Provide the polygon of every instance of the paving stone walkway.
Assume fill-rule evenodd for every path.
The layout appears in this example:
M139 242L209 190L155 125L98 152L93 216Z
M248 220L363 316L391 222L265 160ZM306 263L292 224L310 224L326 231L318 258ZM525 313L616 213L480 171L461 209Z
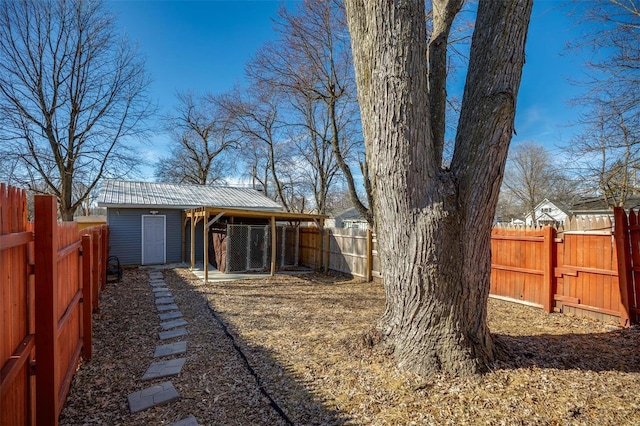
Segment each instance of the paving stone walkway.
M189 324L184 318L177 305L170 290L164 281L162 271L158 270L150 270L149 275L150 283L155 299L156 308L159 314L160 326L163 331L158 333L158 338L162 341L166 341L187 335L188 333L185 327ZM152 407L157 405L169 403L180 397L170 380L130 393L128 397L129 408L132 414ZM174 376L179 374L187 358L172 358L151 362L149 367L141 378L141 382ZM187 341L178 341L171 343L167 343L157 346L153 355L154 359L171 357L186 353L187 349ZM190 416L168 426L198 426L197 418Z

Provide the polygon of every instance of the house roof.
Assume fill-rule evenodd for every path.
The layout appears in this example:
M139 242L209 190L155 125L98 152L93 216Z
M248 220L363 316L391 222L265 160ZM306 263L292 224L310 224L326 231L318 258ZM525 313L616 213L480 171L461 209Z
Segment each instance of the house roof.
M582 213L612 213L613 209L608 207L602 197L595 197L593 198L584 198L575 203L571 208L571 212L575 214ZM626 200L623 206L625 210L634 209L638 209L640 206L640 196L629 196Z
M252 210L283 211L282 206L267 197L258 191L252 189L197 185L178 184L147 182L137 182L114 180L104 180L98 198L99 207L120 208L152 207L157 208L174 208L187 209L206 206Z
M336 215L335 214L335 219L347 220L358 221L358 220L365 221L365 220L359 212L355 207L352 207L347 209Z
M555 200L550 200L546 198L539 203L535 207L534 211L538 212L541 207L546 204L551 204L567 216L569 209L562 202ZM554 217L546 213L540 213L543 215L552 220L556 220ZM525 218L531 217L533 211L529 211L525 216Z

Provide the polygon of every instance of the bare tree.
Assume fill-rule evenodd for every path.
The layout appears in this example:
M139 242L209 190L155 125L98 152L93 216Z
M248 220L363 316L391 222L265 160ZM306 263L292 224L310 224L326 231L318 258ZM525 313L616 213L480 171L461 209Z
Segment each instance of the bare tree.
M337 165L347 185L354 206L367 221L372 221L370 188L366 166L361 170L365 184L366 199L361 201L352 166L358 152L353 146L359 142L358 130L360 126L355 94L351 54L343 7L342 3L334 0L305 0L292 12L284 7L279 10L279 22L276 28L281 38L275 43L267 43L248 66L248 74L254 80L271 86L287 97L299 119L290 117L287 124L301 126L308 135L305 140L317 145L303 149L303 151L325 149L321 144L326 144L330 147ZM332 163L320 157L305 157L317 171L316 177L319 181L314 196L320 209L324 210L326 194L336 174Z
M0 3L0 119L3 123L0 133L2 155L16 159L18 164L12 180L35 191L45 191L56 195L60 203L60 214L64 220L71 220L76 209L94 188L103 175L123 175L133 169L137 163L124 140L140 134L144 120L152 113L146 94L149 81L144 71L144 63L126 43L116 38L113 18L99 1L30 1L5 1Z
M572 144L567 148L567 152L575 159L577 172L587 184L593 183L586 188L591 194L598 193L609 207L623 206L627 198L640 190L637 180L637 173L640 166L640 131L639 123L634 123L639 117L631 117L617 109L615 103L591 107L589 113L581 115L580 123L583 129L573 138ZM627 123L627 117L632 121Z
M513 131L516 101L524 62L524 47L532 5L532 0L483 0L479 2L453 157L449 168L442 167L442 138L434 139L434 128L442 129L442 101L431 99L432 90L442 93L440 80L448 77L437 63L445 58L451 23L461 6L462 0L432 0L434 29L427 43L424 0L385 1L347 0L347 8L368 164L373 179L375 223L386 294L386 309L379 323L380 339L390 347L399 365L419 374L443 371L464 375L485 371L495 355L495 348L486 321L490 274L490 235L508 150ZM434 114L431 109L435 106L441 112Z
M156 177L169 182L203 185L224 181L224 177L232 171L235 162L228 156L229 152L237 148L237 142L234 138L231 129L230 119L227 112L219 108L215 102L210 102L204 98L196 99L193 94L187 93L178 94L178 105L174 115L169 116L166 121L167 129L173 140L173 145L170 156L160 159L156 167Z
M508 193L519 205L523 213L533 212L532 218L535 223L535 207L545 198L561 201L568 201L572 199L573 193L570 189L569 180L554 163L550 152L541 145L531 142L525 142L516 146L509 152L503 181L502 192Z
M301 172L304 178L302 183L310 189L309 193L313 194L316 211L321 214L326 214L328 196L334 182L339 176L340 169L332 152L332 147L329 141L330 124L328 115L322 113L327 110L318 107L317 103L305 96L297 96L294 105L294 109L298 110L304 121L304 126L297 125L291 138L296 141L297 153L306 163ZM297 132L297 127L304 127L306 132Z
M570 45L570 49L579 50L582 55L590 58L585 63L585 77L574 82L587 88L586 94L573 101L583 109L577 123L583 130L574 138L570 153L581 160L579 164L584 178L598 183L594 191L599 193L609 206L622 206L627 197L636 191L635 176L639 161L640 137L640 5L637 0L608 0L599 2L577 3L572 15L579 20L582 31L580 38Z
M281 99L276 91L271 87L255 81L245 92L241 92L237 89L228 94L211 99L229 116L231 128L242 149L245 158L252 173L252 178L260 182L266 195L280 202L287 211L292 211L295 207L289 203L293 199L299 198L298 194L291 194L297 189L291 187L291 174L287 170L291 162L291 141L286 138L285 126L280 115ZM284 176L289 175L289 180ZM262 170L265 174L259 174Z

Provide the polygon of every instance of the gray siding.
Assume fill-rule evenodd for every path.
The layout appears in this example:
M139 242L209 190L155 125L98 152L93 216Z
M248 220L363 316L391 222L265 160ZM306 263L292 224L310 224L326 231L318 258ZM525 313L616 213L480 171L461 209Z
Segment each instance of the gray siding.
M140 265L142 260L142 215L149 215L149 209L133 209L119 208L107 210L107 220L110 230L109 255L114 255L118 257L122 265ZM159 209L157 215L166 215L166 257L167 263L181 263L182 237L181 229L182 225L182 210Z
M204 221L200 220L195 227L195 258L196 262L203 262L203 240L204 242L203 227ZM185 262L190 263L191 234L190 221L187 221L187 225L185 227L185 236L186 240L185 253Z

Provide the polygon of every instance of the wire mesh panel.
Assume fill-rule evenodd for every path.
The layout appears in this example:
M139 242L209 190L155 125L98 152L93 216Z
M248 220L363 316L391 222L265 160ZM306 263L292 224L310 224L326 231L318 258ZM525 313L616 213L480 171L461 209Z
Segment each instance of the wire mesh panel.
M268 258L267 253L269 252L270 242L270 231L269 226L254 226L256 225L247 227L249 228L247 244L248 250L248 259L247 269L252 270L263 270L267 268L268 262Z
M271 229L269 225L231 225L227 226L226 253L226 272L242 272L250 270L266 270L270 268L271 256ZM281 267L287 267L298 266L298 247L299 239L298 228L293 226L277 226L276 231L276 266Z
M233 225L229 224L227 227L227 247L226 268L226 272L243 272L247 270L247 258L249 253L247 243L249 231L248 226L244 225Z

